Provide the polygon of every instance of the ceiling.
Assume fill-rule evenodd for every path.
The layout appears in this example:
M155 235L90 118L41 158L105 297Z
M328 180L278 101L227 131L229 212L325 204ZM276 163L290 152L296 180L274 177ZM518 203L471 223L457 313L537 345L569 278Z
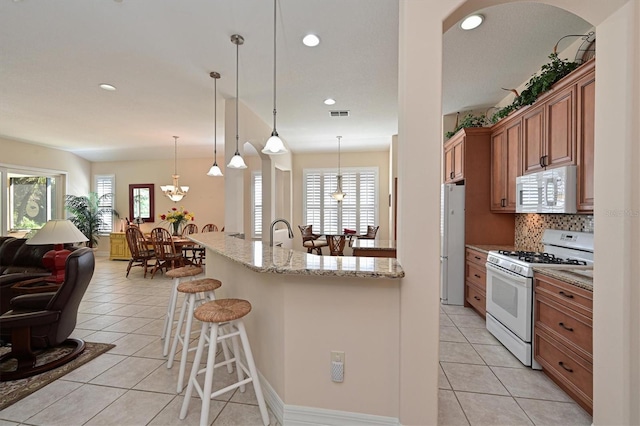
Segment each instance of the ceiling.
M111 161L173 158L173 135L179 135L179 157L190 158L213 155L213 81L209 76L210 71L219 71L217 133L220 152L224 131L221 99L235 98L236 48L229 39L232 34L242 34L246 43L239 48L239 99L271 126L273 106L273 2L262 0L67 0L63 1L7 0L0 2L0 136L70 151L91 161ZM342 151L385 150L397 132L398 26L399 8L397 0L278 0L277 51L277 129L294 152L335 151L337 134L342 136ZM516 87L542 66L556 41L566 34L582 34L592 27L582 19L548 5L519 2L485 9L486 22L476 30L464 32L454 25L444 36L443 114L494 105L507 94L499 87ZM302 45L301 38L307 33L316 33L322 41L315 49ZM330 117L330 110L350 110L349 117ZM111 92L99 89L101 83L113 84L118 90ZM322 104L330 96L338 102L332 106Z

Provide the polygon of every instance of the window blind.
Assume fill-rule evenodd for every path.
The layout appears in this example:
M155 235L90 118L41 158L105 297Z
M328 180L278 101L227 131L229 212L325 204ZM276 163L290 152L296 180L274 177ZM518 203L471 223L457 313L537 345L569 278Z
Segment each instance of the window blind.
M114 199L115 201L115 176L111 175L95 175L95 186L99 201L97 206L102 209L105 208L115 210ZM114 215L111 213L106 213L102 215L103 222L99 229L99 234L110 234L113 230L113 219Z
M344 228L354 229L359 233L366 233L368 225L377 226L377 220L378 168L350 168L342 170L342 190L347 194L344 200L339 204L332 196L337 186L337 171L333 169L305 169L303 186L303 223L313 225L314 232L328 233L341 233Z

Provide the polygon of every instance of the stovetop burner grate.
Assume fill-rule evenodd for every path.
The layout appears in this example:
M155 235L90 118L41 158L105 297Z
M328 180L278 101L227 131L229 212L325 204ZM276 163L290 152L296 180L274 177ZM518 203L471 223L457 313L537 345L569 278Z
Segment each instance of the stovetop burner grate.
M568 258L562 258L558 257L553 254L544 252L518 251L499 250L498 253L505 256L517 258L518 260L529 263L540 264L555 264L578 265L582 266L587 265L586 261Z

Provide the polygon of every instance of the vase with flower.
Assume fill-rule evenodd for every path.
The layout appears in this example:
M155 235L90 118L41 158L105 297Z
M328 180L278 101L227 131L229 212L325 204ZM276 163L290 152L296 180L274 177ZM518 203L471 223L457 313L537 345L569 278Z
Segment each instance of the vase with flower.
M189 222L195 220L195 216L190 212L186 210L182 206L179 208L173 207L165 214L161 214L160 217L161 220L169 223L170 228L173 236L177 236L181 235L182 230L183 226Z

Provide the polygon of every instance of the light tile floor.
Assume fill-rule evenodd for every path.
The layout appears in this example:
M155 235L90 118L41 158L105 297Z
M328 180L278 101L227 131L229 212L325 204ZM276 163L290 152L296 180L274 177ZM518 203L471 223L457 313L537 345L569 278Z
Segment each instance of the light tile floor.
M111 261L104 257L96 257L96 271L79 309L78 324L72 336L95 342L115 343L117 347L0 412L0 425L186 425L199 424L200 401L196 394L192 400L187 418L181 422L178 417L184 396L175 392L178 370L176 363L172 369L166 369L166 358L162 356L161 330L172 281L158 273L154 279L143 278L141 268L133 268L128 279L125 275L127 262ZM590 425L591 418L542 373L524 367L486 331L484 321L472 309L456 306L441 306L439 405L439 425ZM213 425L262 425L253 387L249 385L243 395L237 389L212 400L208 422ZM217 374L214 386L233 380L233 375ZM279 424L270 411L271 425ZM192 364L187 363L187 374Z
M440 425L559 425L590 425L593 419L542 372L524 366L486 330L484 320L472 309L459 306L442 305L440 317L440 363L439 386L439 410L438 417Z
M162 342L160 338L172 281L159 273L152 279L143 277L142 268L132 267L129 278L125 278L127 262L109 260L99 256L96 260L96 271L80 306L77 325L72 335L93 342L115 343L116 347L0 412L0 426L21 424L30 425L198 425L200 418L200 400L194 391L187 418L181 421L178 416L184 399L184 392L176 394L179 360L168 370L166 358L162 356ZM263 425L252 385L247 385L245 394L235 389L212 400L209 414L209 425ZM235 372L229 376L224 368L216 371L213 388L222 388L234 380ZM271 425L279 425L270 410ZM187 362L186 376L190 371L192 362ZM190 352L188 360L193 360L194 352Z

